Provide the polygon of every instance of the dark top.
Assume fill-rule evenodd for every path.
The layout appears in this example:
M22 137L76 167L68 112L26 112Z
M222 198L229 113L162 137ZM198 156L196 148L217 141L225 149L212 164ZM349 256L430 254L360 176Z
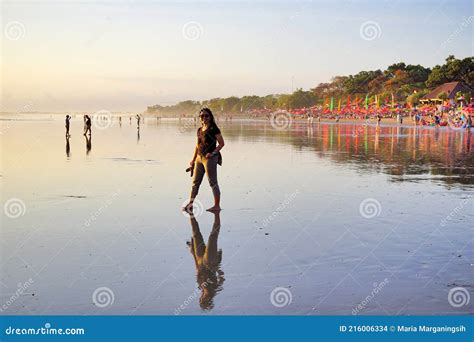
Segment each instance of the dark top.
M204 156L208 153L212 153L216 149L216 145L217 140L216 136L221 133L219 128L215 124L206 129L203 133L201 127L197 131L197 137L198 151L199 155Z
M86 126L89 127L91 126L91 120L88 116L86 119Z

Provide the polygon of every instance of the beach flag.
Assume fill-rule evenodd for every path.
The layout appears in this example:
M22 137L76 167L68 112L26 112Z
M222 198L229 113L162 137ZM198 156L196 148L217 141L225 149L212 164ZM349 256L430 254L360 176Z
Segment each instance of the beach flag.
M330 110L332 113L333 110L334 103L333 99L334 101L333 97L331 97L330 104Z
M330 99L326 98L325 98L323 106L323 110L325 110L328 105L328 100Z
M340 111L341 109L341 103L342 99L339 99L338 105L338 109L336 110Z
M369 97L367 93L365 100L365 107L366 111L368 109L368 105Z
M350 96L351 95L348 95L347 100L346 107L350 108L351 103Z
M391 95L392 103L392 108L396 107L395 106L394 95L392 91Z

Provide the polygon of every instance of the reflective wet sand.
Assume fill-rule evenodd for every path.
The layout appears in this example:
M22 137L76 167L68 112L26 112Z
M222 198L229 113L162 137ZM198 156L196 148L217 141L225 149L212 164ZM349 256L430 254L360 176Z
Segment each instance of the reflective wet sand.
M2 151L1 163L2 205L0 299L1 314L276 314L328 315L337 314L473 314L472 302L459 308L450 304L449 291L459 286L472 292L473 281L474 171L473 132L445 129L341 124L325 124L297 122L282 130L275 129L269 122L236 121L219 123L226 141L219 173L223 210L219 217L201 210L212 205L212 193L205 179L200 192L195 219L188 218L179 210L189 194L191 179L185 171L192 154L196 128L193 121L170 121L147 118L138 132L135 121L124 117L121 126L116 119L111 126L93 130L91 140L82 135L82 119L77 117L71 121L71 138L66 140L63 118L45 116L35 120L21 115L13 121L0 120Z

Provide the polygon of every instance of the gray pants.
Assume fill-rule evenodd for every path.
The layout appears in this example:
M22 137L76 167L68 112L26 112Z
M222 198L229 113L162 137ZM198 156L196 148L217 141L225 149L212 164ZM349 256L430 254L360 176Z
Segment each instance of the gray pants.
M208 180L214 195L215 196L220 196L220 191L217 179L217 168L218 156L214 156L209 159L203 156L198 155L195 162L194 167L194 174L192 187L190 199L194 199L197 195L203 178L205 173L207 174Z

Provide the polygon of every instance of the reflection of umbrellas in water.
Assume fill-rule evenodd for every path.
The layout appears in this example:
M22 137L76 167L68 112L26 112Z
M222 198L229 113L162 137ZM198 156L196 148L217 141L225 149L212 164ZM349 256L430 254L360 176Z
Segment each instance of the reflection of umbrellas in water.
M222 260L222 250L218 250L218 238L221 226L219 213L215 213L213 228L209 236L207 246L200 231L198 222L192 214L190 220L192 228L192 238L188 245L195 261L197 281L198 287L201 291L201 295L199 300L202 310L211 310L214 306L213 300L217 293L222 290L222 286L225 280L224 276L224 272L219 268Z

